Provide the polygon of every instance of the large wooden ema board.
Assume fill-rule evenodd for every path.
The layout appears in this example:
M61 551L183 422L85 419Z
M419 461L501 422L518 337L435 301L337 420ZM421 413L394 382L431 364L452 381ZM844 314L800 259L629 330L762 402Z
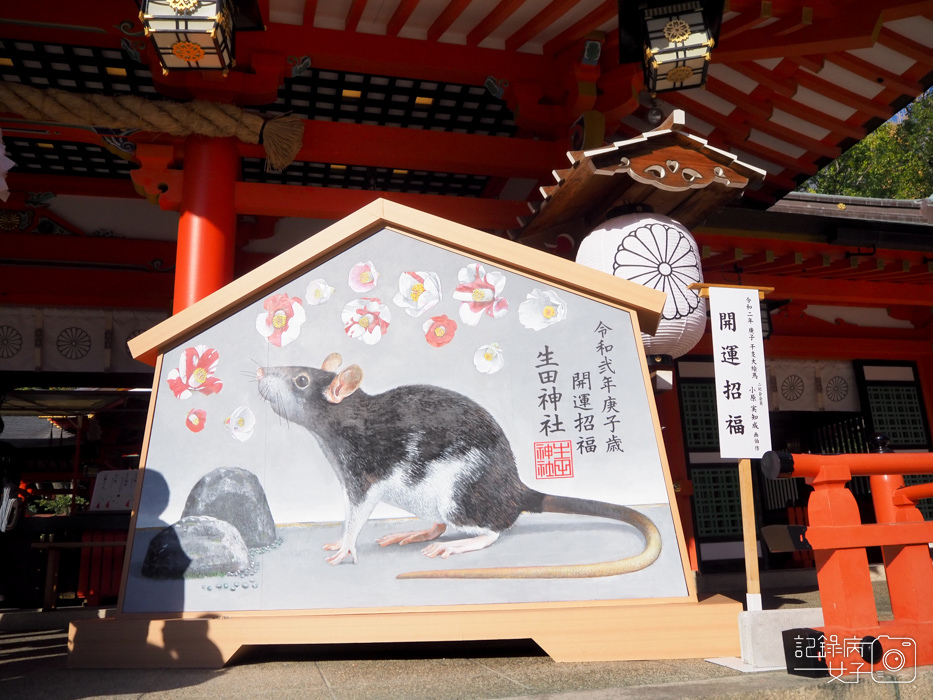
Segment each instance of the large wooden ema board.
M738 603L720 596L697 602L641 343L640 328L655 329L665 295L624 280L380 199L131 341L133 354L157 366L117 617L72 623L68 661L72 667L221 666L244 644L533 639L557 661L709 657L738 654Z

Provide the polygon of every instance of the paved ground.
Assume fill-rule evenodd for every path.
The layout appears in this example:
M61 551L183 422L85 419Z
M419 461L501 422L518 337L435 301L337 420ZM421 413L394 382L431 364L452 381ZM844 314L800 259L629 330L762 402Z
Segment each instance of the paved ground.
M515 643L465 643L461 644L259 647L244 650L225 668L218 670L67 670L67 620L79 612L65 610L58 613L22 613L0 615L0 699L58 700L144 698L148 700L208 698L298 698L305 700L438 700L536 697L566 700L709 698L896 698L906 700L933 697L933 669L921 669L915 682L878 684L868 679L846 686L821 679L804 679L781 672L742 673L702 660L555 664L534 645ZM819 605L818 593L812 588L765 594L765 608ZM890 615L883 581L875 584L880 614Z

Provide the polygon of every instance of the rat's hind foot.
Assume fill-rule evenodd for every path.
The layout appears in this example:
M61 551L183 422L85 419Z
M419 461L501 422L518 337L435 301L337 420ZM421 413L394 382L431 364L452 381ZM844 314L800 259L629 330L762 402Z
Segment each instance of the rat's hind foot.
M357 563L356 553L349 549L340 549L337 554L330 556L324 560L332 565L337 565L349 557L353 564Z
M499 533L489 533L470 538L445 542L435 543L423 548L421 553L431 558L440 557L446 559L452 554L457 554L480 550L493 544L498 539Z
M337 541L323 545L324 550L332 551L341 550L343 540L342 539Z
M394 544L403 545L416 542L423 542L433 540L443 535L448 527L443 523L435 523L431 528L419 531L406 532L387 535L378 539L377 543L383 547Z

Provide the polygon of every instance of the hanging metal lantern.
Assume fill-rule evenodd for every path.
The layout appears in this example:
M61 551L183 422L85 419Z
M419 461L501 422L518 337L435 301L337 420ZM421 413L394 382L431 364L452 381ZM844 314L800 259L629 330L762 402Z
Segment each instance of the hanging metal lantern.
M703 281L699 250L690 232L678 222L666 216L650 213L631 213L611 218L590 233L580 244L576 258L577 263L668 293L660 323L655 336L642 334L646 354L679 357L690 351L700 340L706 329L706 301L687 285Z
M229 0L145 0L140 16L146 34L152 42L159 56L164 71L179 69L215 70L228 71L234 64L234 9Z
M644 70L646 87L650 93L656 93L702 86L706 80L710 56L714 41L704 19L700 2L645 9L644 21L645 53Z

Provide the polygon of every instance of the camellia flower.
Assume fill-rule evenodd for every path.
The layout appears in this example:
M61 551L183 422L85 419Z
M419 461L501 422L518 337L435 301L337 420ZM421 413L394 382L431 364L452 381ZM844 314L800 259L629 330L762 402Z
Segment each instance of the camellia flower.
M388 329L391 318L390 309L377 298L362 298L349 302L342 311L342 318L346 334L352 338L357 338L369 345L373 345L379 342Z
M543 290L534 289L519 307L519 320L524 327L538 331L563 320L567 314L566 304L551 290Z
M502 351L497 343L494 343L482 346L474 353L474 365L479 372L486 374L492 374L500 370L504 364L504 357Z
M310 282L307 288L306 295L306 299L309 305L316 306L327 302L331 297L335 290L335 288L328 285L324 279L315 279Z
M258 332L267 339L269 343L278 347L283 347L298 337L301 324L307 319L299 298L295 297L290 298L287 294L276 294L262 302L266 312L257 316L256 327Z
M186 425L190 431L197 433L202 431L206 424L206 412L202 409L191 409L186 416Z
M506 280L503 274L498 272L493 272L486 274L484 269L479 263L474 263L460 270L458 277L460 283L451 296L463 302L460 307L460 316L463 322L470 326L476 326L484 313L492 318L500 318L508 312L508 301L500 296L505 285Z
M432 317L423 326L426 341L434 347L441 347L451 342L456 332L457 326L456 322L445 315Z
M230 432L233 437L242 442L250 438L253 432L256 421L254 413L248 407L240 406L226 420L224 424Z
M366 292L374 288L378 282L379 274L373 265L371 261L356 264L350 271L348 279L348 283L351 289L356 292Z
M181 354L178 367L171 370L166 381L176 398L185 399L190 398L195 391L206 395L219 393L222 388L222 381L213 376L219 361L219 353L214 349L201 344L184 350Z
M393 300L396 305L403 307L410 316L418 317L436 305L441 299L441 289L439 276L433 272L415 271L402 272L399 278L399 292Z

